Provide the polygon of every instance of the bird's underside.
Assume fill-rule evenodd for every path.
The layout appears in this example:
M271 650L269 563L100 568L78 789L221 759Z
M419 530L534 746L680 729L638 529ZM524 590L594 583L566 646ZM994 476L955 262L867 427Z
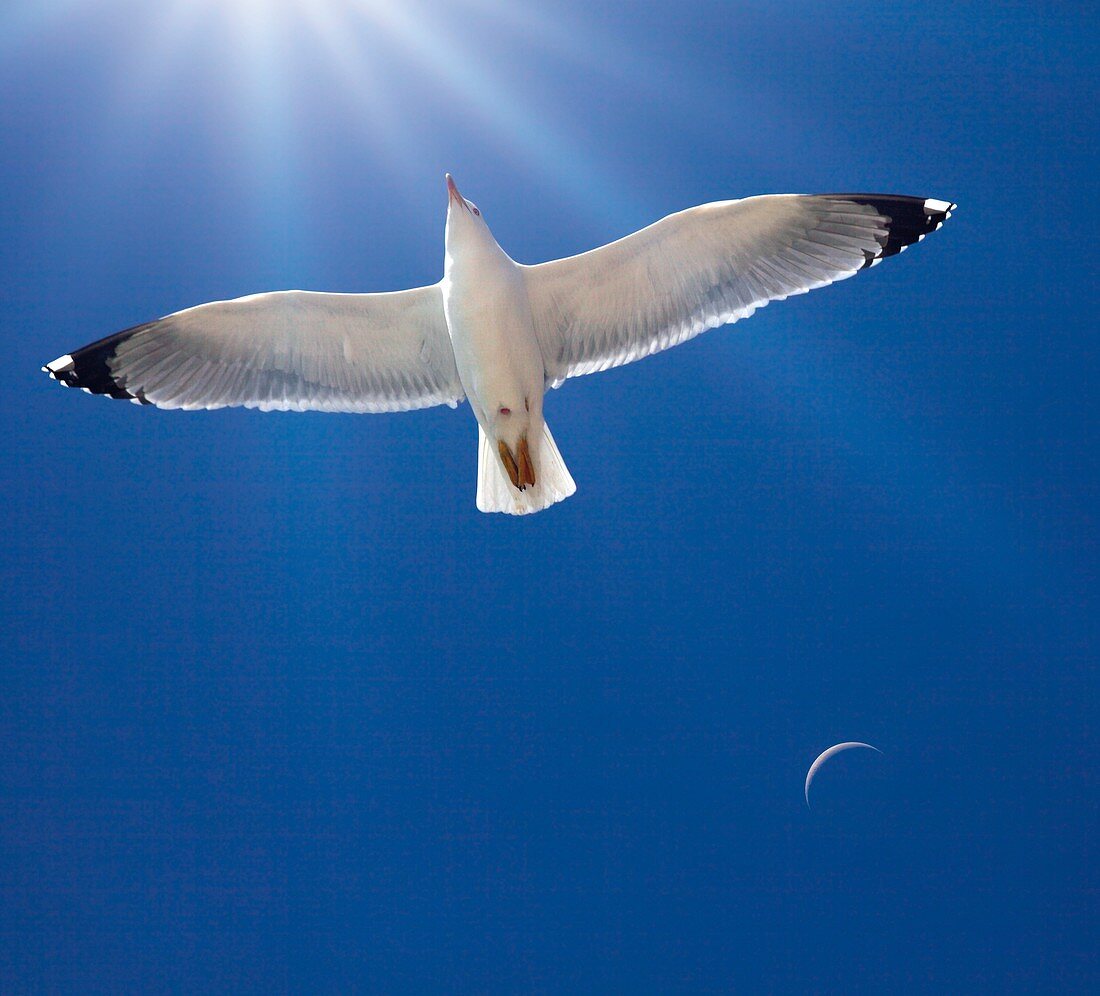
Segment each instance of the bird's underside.
M849 277L899 252L939 228L956 206L941 200L877 194L769 195L703 205L672 215L621 240L580 255L531 266L508 263L520 273L516 293L526 296L545 385L624 364L676 345L708 329L746 318L763 305ZM46 364L45 372L65 386L163 408L202 409L241 406L263 410L383 412L459 403L469 394L456 364L456 329L449 328L443 295L456 292L449 276L453 262L480 239L496 244L475 207L452 234L453 199L448 221L447 268L443 283L389 294L336 294L284 291L201 305L102 339ZM492 460L505 483L491 482L501 511L535 511L572 493L572 481L554 446L563 475L560 493L532 496L540 470L524 436L522 453L513 444L490 445ZM496 431L496 423L482 416L481 398L477 410L483 430Z

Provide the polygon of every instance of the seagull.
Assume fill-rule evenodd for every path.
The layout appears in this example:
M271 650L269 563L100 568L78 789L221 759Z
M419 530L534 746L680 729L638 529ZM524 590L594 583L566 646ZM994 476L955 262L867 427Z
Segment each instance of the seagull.
M434 285L393 292L360 294L281 291L198 305L117 333L48 362L42 370L67 387L165 409L197 410L239 406L267 411L390 412L469 401L479 433L476 503L481 512L533 513L571 496L577 489L543 416L544 392L571 377L607 370L669 348L709 330L747 317L765 305L851 276L936 231L957 206L938 199L880 194L764 195L693 206L605 246L578 255L534 265L518 264L499 246L476 203L463 197L450 174L445 174L448 198L443 278Z

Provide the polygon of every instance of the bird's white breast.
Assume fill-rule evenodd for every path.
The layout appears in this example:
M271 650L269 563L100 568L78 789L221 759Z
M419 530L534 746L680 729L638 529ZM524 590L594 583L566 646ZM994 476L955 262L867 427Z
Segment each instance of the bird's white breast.
M544 366L535 334L527 292L519 268L500 250L471 252L457 259L448 257L442 286L446 319L460 378L480 421L482 413L503 404L517 405L537 391L541 398L544 378Z

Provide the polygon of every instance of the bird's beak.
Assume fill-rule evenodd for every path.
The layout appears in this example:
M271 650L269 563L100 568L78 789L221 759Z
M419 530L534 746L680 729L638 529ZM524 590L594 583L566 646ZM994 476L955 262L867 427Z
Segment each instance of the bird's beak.
M446 173L446 180L449 198L458 202L461 206L465 207L466 203L457 188L450 173Z
M521 491L530 485L535 485L536 479L526 437L520 438L515 455L503 440L498 441L498 451L503 465L514 487Z

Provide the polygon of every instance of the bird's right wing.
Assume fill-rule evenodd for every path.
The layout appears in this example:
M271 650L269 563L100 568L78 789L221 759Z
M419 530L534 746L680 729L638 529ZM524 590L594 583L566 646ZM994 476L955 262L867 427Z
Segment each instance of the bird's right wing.
M439 284L400 292L369 294L335 294L294 291L275 292L201 305L113 335L53 361L43 369L66 386L172 409L210 409L235 406L273 410L352 412L384 412L458 403L464 398L446 325Z
M671 347L709 329L747 317L763 305L837 281L898 252L940 226L956 205L932 199L872 194L770 195L701 205L670 216L623 239L586 253L524 268L536 330L549 381L556 386L569 377L605 370Z

